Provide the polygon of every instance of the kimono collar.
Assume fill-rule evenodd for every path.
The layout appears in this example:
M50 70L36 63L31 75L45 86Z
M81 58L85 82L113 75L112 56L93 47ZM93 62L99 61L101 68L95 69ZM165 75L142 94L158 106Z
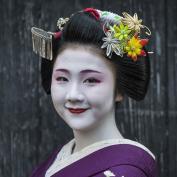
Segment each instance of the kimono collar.
M66 167L86 157L91 154L107 147L110 147L114 145L119 145L123 144L132 145L139 148L144 151L151 156L151 158L155 160L155 157L150 150L143 145L135 141L134 141L127 139L110 139L94 143L84 148L80 151L71 154L73 147L75 143L75 139L73 139L65 145L58 154L54 162L51 166L47 171L46 176L47 177L51 176L51 175L56 173Z

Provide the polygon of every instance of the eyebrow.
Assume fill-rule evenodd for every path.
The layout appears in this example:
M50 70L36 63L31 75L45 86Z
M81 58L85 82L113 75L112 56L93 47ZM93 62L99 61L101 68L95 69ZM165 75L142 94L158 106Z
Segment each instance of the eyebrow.
M80 73L84 73L82 74L89 73L102 73L99 71L89 69L85 69L85 70L80 71ZM66 69L57 69L54 71L59 71L67 73L68 73L70 72Z

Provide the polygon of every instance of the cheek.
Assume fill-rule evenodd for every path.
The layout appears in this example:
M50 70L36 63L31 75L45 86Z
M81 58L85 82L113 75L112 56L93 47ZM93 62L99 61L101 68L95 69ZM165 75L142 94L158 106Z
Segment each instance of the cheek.
M64 111L63 107L65 99L64 101L64 94L62 89L58 89L57 85L56 84L52 84L51 87L51 96L54 107L59 116L63 118L64 116Z
M57 75L52 74L54 75L52 75L51 88L51 95L53 98L57 98L61 95L59 93L63 92L61 91L63 90L59 89L56 79Z
M51 87L51 94L52 100L54 104L58 104L63 102L65 93L65 90L61 88L59 88L56 82L52 82Z
M99 104L100 106L104 104L110 100L112 100L113 96L113 87L110 82L109 84L107 83L104 84L101 85L95 89L94 87L92 90L92 88L87 91L87 96L89 99L89 101L98 106Z

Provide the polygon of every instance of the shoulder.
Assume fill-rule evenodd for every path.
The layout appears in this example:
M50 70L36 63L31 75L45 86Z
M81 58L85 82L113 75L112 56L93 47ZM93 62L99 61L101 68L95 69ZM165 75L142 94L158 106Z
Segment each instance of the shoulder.
M113 146L111 147L110 145L110 150L115 154L111 158L117 159L115 163L104 171L103 171L95 176L93 177L99 177L99 175L105 176L128 177L157 177L158 170L157 169L157 165L154 154L150 151L147 147L140 143L129 139L123 139L121 140L115 141Z
M132 152L130 151L134 152L141 153L142 156L143 153L146 154L155 160L156 159L155 156L147 147L140 143L139 142L124 138L120 139L111 139L100 142L102 143L97 143L96 146L101 148L108 147L109 150L109 147L114 146L118 148L119 149L126 151L126 150Z
M51 153L50 154L47 159L42 162L33 170L31 176L29 177L41 177L45 176L46 171L55 159L57 155L61 148L62 147L59 147L56 149Z
M139 142L128 139L123 139L122 142L122 144L125 144L137 147L138 148L149 154L155 161L156 159L155 155L151 152L151 150L147 148L147 147L140 143Z
M110 149L114 154L111 158L117 159L115 163L111 165L106 169L94 175L93 177L102 177L100 176L111 177L115 176L118 177L158 177L158 168L155 156L154 155L147 147L142 144L138 142L127 139L122 139L119 143L115 142L116 143L112 146L116 145L117 149L114 151L113 147L109 147L112 149Z

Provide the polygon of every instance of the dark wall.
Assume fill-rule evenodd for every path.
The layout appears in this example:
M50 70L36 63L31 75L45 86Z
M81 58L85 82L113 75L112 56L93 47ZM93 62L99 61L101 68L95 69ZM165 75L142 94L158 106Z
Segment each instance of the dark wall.
M46 96L41 86L40 73L40 58L32 52L31 32L30 31L32 26L36 26L47 30L52 31L56 28L56 22L59 17L66 17L77 10L80 10L86 7L94 7L103 10L109 10L121 15L121 12L126 11L132 14L135 12L143 19L145 24L151 29L152 34L148 50L155 52L151 57L151 81L148 93L144 101L138 102L126 98L123 104L117 112L117 124L124 137L141 142L151 150L158 159L160 177L177 177L177 21L177 0L142 0L70 0L49 0L51 1L44 0L0 0L0 177L27 177L36 166L42 161L57 147L65 143L72 138L72 132L56 113L53 107L50 96Z

